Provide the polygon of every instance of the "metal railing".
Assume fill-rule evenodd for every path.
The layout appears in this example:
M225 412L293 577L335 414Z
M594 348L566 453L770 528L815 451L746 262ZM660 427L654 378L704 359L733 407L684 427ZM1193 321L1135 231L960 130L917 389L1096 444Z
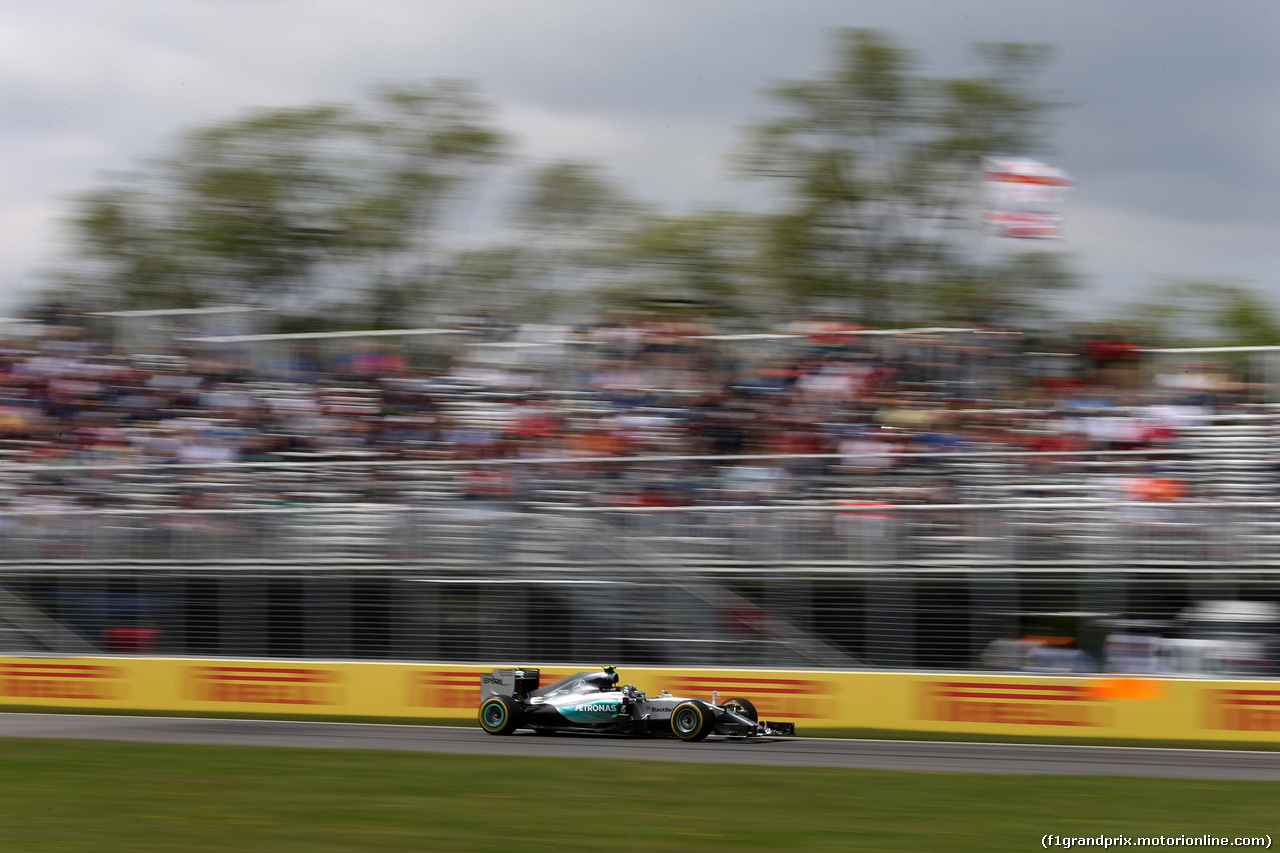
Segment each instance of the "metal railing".
M0 642L16 651L343 657L447 660L610 660L630 663L812 667L1010 667L992 648L1024 635L1059 632L1090 646L1095 667L1104 667L1097 625L1107 619L1173 619L1187 606L1205 599L1280 601L1280 554L1272 528L1280 524L1276 503L1200 502L1164 507L1137 502L855 507L826 505L657 508L515 507L483 502L428 508L345 506L306 509L179 511L153 516L109 509L88 513L25 513L11 520L32 526L8 534L0 570ZM1248 674L1270 674L1270 666L1253 663Z
M1162 664L1186 673L1272 675L1271 650L1225 662L1222 643L1175 624L1181 611L1205 599L1280 603L1280 501L1249 499L1116 501L1065 497L1097 493L1098 459L1127 460L1131 455L1052 455L1079 461L1086 476L1009 475L1033 456L995 455L965 488L986 501L927 502L911 471L869 478L831 472L768 502L656 506L593 505L620 467L663 464L652 459L272 465L58 468L64 491L84 476L103 477L117 504L91 509L44 494L54 508L0 511L0 651L392 659L594 661L636 664L980 669L1106 667L1108 624L1154 622L1177 653L1200 661ZM1205 451L1184 456L1224 464L1189 473L1234 495L1270 495L1267 461ZM532 489L497 496L467 491L461 473L487 466L533 470ZM221 508L165 506L175 484L228 494ZM1025 637L1073 636L1077 657L1036 659ZM925 463L975 463L972 454L928 454ZM809 457L750 457L783 466Z
M252 565L265 567L384 566L430 570L462 567L509 571L592 567L618 545L640 545L674 567L844 572L935 567L1015 568L1280 567L1280 501L1052 501L978 504L798 503L783 505L716 505L689 507L594 507L506 501L449 499L414 507L377 503L337 503L323 506L238 509L122 509L15 511L0 516L0 566Z

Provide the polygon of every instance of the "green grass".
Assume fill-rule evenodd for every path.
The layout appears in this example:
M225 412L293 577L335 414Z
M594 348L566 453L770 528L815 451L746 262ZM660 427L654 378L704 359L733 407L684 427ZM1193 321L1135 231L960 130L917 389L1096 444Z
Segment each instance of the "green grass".
M1011 776L673 764L622 761L455 756L362 751L160 745L0 738L0 851L372 851L655 850L859 850L878 851L1037 850L1042 835L1257 835L1276 831L1280 784L1049 776Z

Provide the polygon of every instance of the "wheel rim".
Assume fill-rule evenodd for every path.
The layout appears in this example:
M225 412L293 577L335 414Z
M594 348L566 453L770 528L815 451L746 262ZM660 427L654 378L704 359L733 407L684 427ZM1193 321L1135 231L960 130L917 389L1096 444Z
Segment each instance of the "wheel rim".
M676 714L675 721L675 726L678 731L683 734L690 734L696 731L700 722L700 716L693 708L682 709Z
M484 722L487 727L494 728L500 727L504 722L506 715L505 710L501 704L502 703L494 702L485 707L484 716Z

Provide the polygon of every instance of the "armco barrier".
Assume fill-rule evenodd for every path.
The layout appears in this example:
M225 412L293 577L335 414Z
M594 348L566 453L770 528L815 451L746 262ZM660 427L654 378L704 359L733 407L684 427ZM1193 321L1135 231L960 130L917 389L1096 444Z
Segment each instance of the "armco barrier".
M1280 682L1264 681L972 674L645 668L625 668L621 678L652 694L663 688L680 695L750 698L764 718L796 721L798 730L847 728L982 735L1177 741L1280 742ZM155 658L28 658L0 657L0 705L177 712L452 719L473 720L478 704L479 675L493 666ZM565 666L541 666L543 684L579 669Z

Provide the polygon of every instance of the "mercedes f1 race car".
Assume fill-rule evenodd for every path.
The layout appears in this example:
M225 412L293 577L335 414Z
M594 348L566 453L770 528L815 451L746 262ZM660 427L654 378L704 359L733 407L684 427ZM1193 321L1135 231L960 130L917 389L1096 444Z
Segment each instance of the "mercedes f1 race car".
M674 696L665 691L651 698L631 685L618 686L619 677L612 666L599 671L579 672L540 688L538 669L494 669L490 674L481 676L479 719L483 730L492 735L508 735L521 728L544 734L562 731L582 731L636 735L669 735L687 742L701 741L711 734L742 738L794 734L794 723L760 722L755 707L745 698L731 698L721 702L715 693L710 701Z

